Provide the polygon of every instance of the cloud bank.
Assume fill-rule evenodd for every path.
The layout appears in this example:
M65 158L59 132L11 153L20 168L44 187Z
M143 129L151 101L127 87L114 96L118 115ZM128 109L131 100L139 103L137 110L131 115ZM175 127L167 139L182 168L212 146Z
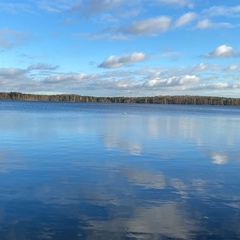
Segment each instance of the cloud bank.
M112 68L113 70L100 73L89 74L81 72L65 73L56 72L57 66L42 64L31 65L25 69L15 68L0 68L0 91L13 91L39 93L52 93L57 91L57 93L77 93L83 95L92 95L93 90L96 96L140 96L163 95L169 94L178 95L203 95L202 93L214 95L218 95L220 90L225 92L225 96L237 94L240 88L240 84L237 73L239 68L237 64L232 64L228 66L222 65L213 65L205 63L184 68L173 67L169 68L159 68L141 69L143 68L136 69L114 70L114 68L137 61L145 58L145 54L141 54L137 53L133 59L134 53L130 55L115 57L114 61L105 62L107 68ZM226 74L233 74L233 70L235 75L230 76L230 80L226 81ZM37 70L37 74L33 74Z

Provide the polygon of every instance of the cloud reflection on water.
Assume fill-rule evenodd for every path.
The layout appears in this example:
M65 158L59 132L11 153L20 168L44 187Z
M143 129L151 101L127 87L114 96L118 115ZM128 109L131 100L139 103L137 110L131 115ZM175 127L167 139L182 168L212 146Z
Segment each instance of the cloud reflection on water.
M17 113L1 116L0 121L1 130L0 163L1 194L0 209L2 216L1 221L12 235L12 239L17 239L19 228L29 231L28 224L33 224L43 239L58 239L64 229L70 232L74 224L75 238L92 239L132 239L164 239L168 238L183 239L193 239L202 233L212 235L217 233L213 230L231 221L231 232L240 237L239 228L240 217L238 213L240 196L238 182L238 168L231 169L231 176L227 170L230 164L238 163L239 152L238 148L239 136L239 121L230 116L215 116L163 113L154 111L147 114L133 113L129 112L125 115L119 113L94 115L78 112L49 114ZM215 210L225 218L210 218ZM14 174L10 173L14 168Z
M128 176L129 181L136 185L151 189L151 188L156 189L165 189L166 185L165 180L165 176L160 172L155 172L143 170L138 170L138 172L135 168L135 170L131 170L126 172L127 178Z
M168 202L168 203L158 206L146 208L140 207L135 207L133 214L130 218L126 219L115 219L111 221L90 221L90 224L94 230L103 231L111 231L117 233L124 233L126 236L138 239L161 239L163 236L172 238L181 239L191 239L191 232L199 229L197 222L190 219L186 212L181 209L179 205L174 202Z
M217 164L221 165L223 164L227 164L229 160L228 161L228 156L225 154L214 152L211 154L212 162L213 164Z
M177 155L186 148L197 148L204 154L209 151L214 152L220 152L229 159L227 148L233 148L239 139L239 135L236 130L240 122L225 116L207 118L208 123L206 125L206 117L201 115L180 115L179 117L159 113L159 115L145 115L140 118L138 114L118 115L102 116L99 118L90 118L86 120L86 116L78 115L71 115L72 113L67 117L63 115L50 115L48 123L46 123L46 116L42 113L37 115L25 113L11 112L0 117L0 122L2 126L2 138L7 142L15 138L15 141L25 141L25 145L30 141L34 145L53 144L55 140L57 145L61 140L65 145L67 140L79 142L82 146L83 142L91 144L89 141L96 140L100 137L105 147L108 151L117 150L124 151L129 154L138 156L149 153L153 156L158 156L165 160L168 156ZM212 160L213 163L217 161Z

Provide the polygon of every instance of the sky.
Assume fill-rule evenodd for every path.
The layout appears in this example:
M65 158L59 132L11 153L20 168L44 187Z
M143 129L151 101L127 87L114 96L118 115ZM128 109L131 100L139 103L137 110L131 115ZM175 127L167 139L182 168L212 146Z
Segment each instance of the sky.
M38 94L73 94L97 96L127 96L192 95L234 97L240 97L240 0L98 0L0 0L0 92L18 92Z

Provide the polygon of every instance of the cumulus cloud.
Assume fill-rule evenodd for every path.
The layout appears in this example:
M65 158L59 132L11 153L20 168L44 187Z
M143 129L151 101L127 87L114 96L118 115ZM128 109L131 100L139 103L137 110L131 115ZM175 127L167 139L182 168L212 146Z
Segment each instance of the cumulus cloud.
M194 75L185 75L183 76L173 76L168 78L164 78L156 77L158 78L148 80L145 84L148 87L169 87L182 86L189 85L194 83L198 83L200 80L200 78Z
M233 25L229 23L225 22L216 22L218 23L212 22L212 21L208 19L203 19L205 20L201 20L197 23L196 28L201 29L216 28L224 27L227 28L233 27Z
M153 35L159 32L164 32L168 30L171 22L171 18L167 16L159 16L157 17L151 18L140 21L133 22L129 27L123 27L119 29L119 31L126 34L135 35Z
M239 53L235 52L234 51L233 47L224 44L219 46L211 52L204 55L205 57L212 58L223 58L238 57L240 56Z
M139 62L145 60L147 56L145 53L141 52L135 52L129 55L116 56L112 55L105 59L99 66L101 68L118 68L130 63Z
M177 27L180 27L189 23L194 20L197 16L197 14L193 12L189 12L183 15L178 19L177 20L175 23L176 28Z
M29 41L30 36L29 32L25 31L14 30L7 28L2 28L4 29L0 29L0 47L6 49L7 49L18 46L24 44L28 39Z

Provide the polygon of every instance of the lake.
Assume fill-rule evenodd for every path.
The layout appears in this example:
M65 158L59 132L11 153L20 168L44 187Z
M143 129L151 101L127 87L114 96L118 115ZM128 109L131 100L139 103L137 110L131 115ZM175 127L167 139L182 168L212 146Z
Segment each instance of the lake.
M48 102L0 101L0 240L33 240L37 239L64 240L86 239L91 240L123 239L127 240L140 239L158 240L181 239L207 240L224 239L240 239L240 107L232 106L153 105L131 104L76 103Z

